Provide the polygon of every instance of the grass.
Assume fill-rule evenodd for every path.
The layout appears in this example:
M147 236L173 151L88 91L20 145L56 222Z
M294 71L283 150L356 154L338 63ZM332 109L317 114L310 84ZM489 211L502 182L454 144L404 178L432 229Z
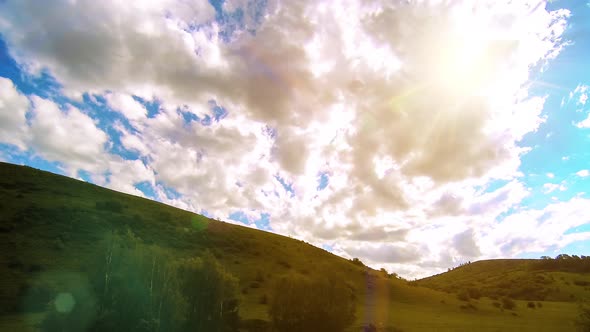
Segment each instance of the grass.
M549 268L539 268L543 260L521 259L500 259L494 260L480 261L465 265L443 274L433 276L414 282L414 284L448 292L456 292L462 290L476 289L484 296L496 298L507 297L515 299L541 301L561 301L572 302L590 299L590 273L584 272L561 271L561 267L557 266Z
M585 274L555 271L529 271L525 260L477 262L444 274L411 283L394 278L295 239L218 221L152 201L102 188L91 184L27 167L0 163L0 252L6 254L0 256L0 331L36 331L35 327L43 317L47 306L56 293L86 287L87 272L83 264L101 250L102 239L113 231L130 229L145 242L158 245L176 257L196 256L209 249L225 268L239 279L241 294L240 317L247 322L268 321L268 306L261 298L270 295L270 289L274 281L286 274L301 274L310 277L326 276L348 282L354 289L357 296L357 321L349 331L357 331L365 324L372 323L381 331L572 331L577 308L575 301L584 297L590 286L584 284L590 277ZM528 297L517 301L515 310L504 310L493 305L496 300L485 297L462 302L450 289L479 288L484 294L490 286L508 282L509 290L518 291L532 280L541 285L539 276L552 282L543 285L543 290L559 288L546 294L541 308L527 309Z

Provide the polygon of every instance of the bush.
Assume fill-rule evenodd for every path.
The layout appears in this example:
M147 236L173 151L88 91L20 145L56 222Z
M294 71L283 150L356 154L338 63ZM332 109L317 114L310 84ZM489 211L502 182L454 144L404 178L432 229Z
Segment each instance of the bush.
M457 299L461 300L462 301L469 301L470 295L469 297L469 293L465 290L462 290L457 293Z
M355 321L355 298L353 288L337 280L330 280L326 278L312 279L296 276L290 276L278 280L274 286L269 311L269 315L275 330L288 332L293 331L311 331L338 332L342 331Z
M502 306L503 308L509 310L513 310L516 306L516 304L512 299L505 297L503 298L502 299Z
M527 307L530 308L535 309L536 307L535 303L533 302L528 302Z
M467 291L470 298L476 299L480 299L482 295L481 294L480 290L476 288L469 288Z
M364 263L358 258L356 258L356 257L352 259L351 262L356 265L361 267L365 267Z
M578 329L578 331L585 332L590 332L590 305L581 305L579 309L579 315L575 322L576 325Z

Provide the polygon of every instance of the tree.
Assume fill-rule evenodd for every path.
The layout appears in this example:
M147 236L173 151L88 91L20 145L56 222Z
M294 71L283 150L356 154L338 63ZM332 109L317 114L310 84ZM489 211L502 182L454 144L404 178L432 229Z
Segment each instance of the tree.
M187 306L187 317L185 328L190 331L237 331L239 322L238 309L238 280L222 267L208 250L201 258L193 258L181 261L178 266L179 275Z
M225 271L210 252L206 252L202 258L182 259L175 259L165 250L156 246L147 245L129 231L123 234L112 233L107 237L94 259L88 259L86 267L96 300L96 305L75 292L73 297L79 301L71 312L51 312L42 324L44 331L127 331L131 332L202 331L223 332L236 331L239 323L237 290L239 285L237 279Z
M282 277L274 286L272 298L269 309L269 313L274 329L278 331L313 331L336 332L342 331L354 321L355 307L355 298L353 288L338 280L331 280L327 278L311 279L299 276Z
M95 328L101 330L109 330L116 329L132 331L172 331L179 328L184 318L184 304L175 267L171 262L172 258L162 248L146 245L129 230L122 234L113 234L105 240L105 249L103 254L99 255L98 270L92 273L96 292L99 297L99 310Z

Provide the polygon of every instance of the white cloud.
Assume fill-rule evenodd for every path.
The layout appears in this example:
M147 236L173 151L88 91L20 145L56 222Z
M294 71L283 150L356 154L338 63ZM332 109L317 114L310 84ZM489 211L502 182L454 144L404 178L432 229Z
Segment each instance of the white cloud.
M579 84L570 95L570 99L571 98L575 96L579 99L576 101L578 105L585 105L588 98L588 92L590 88L589 86L585 85Z
M44 158L53 161L57 161L76 168L95 169L95 164L105 153L104 146L107 141L107 135L96 127L94 120L73 106L69 106L64 110L60 110L56 104L48 100L33 96L31 100L33 104L30 129L31 137L30 145Z
M587 223L590 218L590 213L586 207L590 203L588 199L576 197L568 201L553 203L543 209L535 210L524 210L506 217L498 227L481 239L480 243L484 243L487 252L495 252L499 256L515 256L522 252L543 252L552 247L562 248L570 243L590 239L590 232L565 234L568 230ZM530 233L533 228L535 230L534 234Z
M586 169L582 170L581 170L577 172L576 171L576 175L580 177L588 177L590 175L590 171Z
M555 57L564 44L559 40L569 14L565 11L548 12L534 1L509 1L457 2L452 6L428 2L395 4L388 1L270 1L259 24L255 18L257 9L244 1L229 1L224 4L226 10L244 9L247 29L256 28L256 35L240 29L223 39L217 34L230 28L214 20L214 9L204 0L189 6L185 1L126 2L81 0L44 5L26 0L4 3L0 29L17 61L33 72L46 68L71 96L104 95L109 105L130 119L135 131L117 124L123 147L140 153L149 164L121 160L105 152L106 137L86 114L72 107L64 111L36 97L31 143L44 157L91 169L97 182L132 193L137 180L168 185L183 195L178 199L159 198L172 204L196 211L204 209L222 220L235 210L270 213L272 229L316 243L337 240L339 253L356 255L369 263L399 262L396 266L413 275L429 273L463 258L489 257L499 253L492 245L478 245L489 234L497 234L494 218L518 204L529 192L517 178L521 155L529 150L520 143L525 134L537 130L545 119L540 115L546 98L530 96L524 88L531 67ZM208 101L214 100L230 112L223 120L206 126L194 121L187 123L177 109L203 118L211 113ZM146 109L131 96L161 101L160 114L147 119ZM508 184L490 193L479 189L495 179L506 180ZM329 185L318 193L317 174L329 174ZM292 185L293 195L285 190L276 177ZM100 171L111 169L111 179L100 179ZM507 232L506 241L516 238Z
M25 142L26 138L26 120L25 116L29 105L28 99L17 91L11 80L1 77L0 78L0 142L12 144L23 150L26 150L26 146Z
M546 183L543 185L544 193L547 194L548 194L556 190L562 191L566 191L567 189L567 187L565 181L562 181L562 182L558 184L552 183Z
M552 173L547 173L546 176L551 179L552 179L556 176Z
M590 114L586 119L575 124L578 128L590 128Z
M115 93L107 93L105 97L110 107L126 116L130 120L139 120L145 118L147 115L147 111L145 107L141 104L128 95Z

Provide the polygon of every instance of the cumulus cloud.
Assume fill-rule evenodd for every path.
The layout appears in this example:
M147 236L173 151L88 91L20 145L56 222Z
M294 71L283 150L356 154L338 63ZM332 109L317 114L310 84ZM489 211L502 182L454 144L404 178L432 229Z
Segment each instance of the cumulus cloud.
M588 177L590 175L590 171L586 169L582 170L581 170L577 172L576 171L576 175L580 177Z
M97 161L104 153L104 146L107 141L107 135L96 127L94 120L73 106L69 106L66 110L60 110L56 104L51 101L34 96L31 100L33 105L31 112L31 123L30 127L31 139L30 145L42 156L48 160L61 162L77 168L93 169Z
M117 111L121 112L125 116L130 120L136 121L141 119L147 116L147 111L145 107L140 103L128 95L115 93L107 93L105 97L110 107Z
M0 141L6 143L16 145L21 149L26 150L26 146L25 142L26 138L26 118L25 116L29 106L29 102L27 98L19 93L16 89L11 80L0 77Z
M465 231L454 236L453 241L453 246L457 251L460 256L467 258L477 257L481 255L480 250L474 238L474 231L471 229Z
M71 106L63 110L43 99L31 97L34 105L31 143L45 157L92 170L96 181L131 193L139 180L169 186L182 195L168 202L197 212L204 209L222 220L238 209L270 213L272 230L318 243L325 240L338 241L341 254L360 257L370 263L406 263L404 270L416 274L439 269L461 257L493 256L498 252L491 246L477 246L486 234L495 234L495 218L515 205L530 193L518 179L521 155L529 151L519 143L546 120L540 115L546 98L527 95L526 84L531 66L542 66L557 55L565 43L561 39L569 13L564 10L549 12L533 1L432 2L348 1L268 1L264 7L251 1L225 1L225 12L243 11L244 23L215 21L215 11L207 1L101 1L59 1L51 5L25 0L3 2L0 30L16 60L33 75L46 69L62 85L64 94L78 99L85 94L104 97L109 107L127 117L133 129L120 124L115 127L124 148L139 154L143 159L125 161L104 151L109 139L87 114ZM141 101L157 101L161 109L151 118ZM482 190L490 181L504 180L507 184L493 191ZM318 192L318 173L326 176L329 184ZM104 169L111 169L110 180L99 176ZM421 271L407 263L430 266ZM218 116L219 108L226 110L222 119Z

